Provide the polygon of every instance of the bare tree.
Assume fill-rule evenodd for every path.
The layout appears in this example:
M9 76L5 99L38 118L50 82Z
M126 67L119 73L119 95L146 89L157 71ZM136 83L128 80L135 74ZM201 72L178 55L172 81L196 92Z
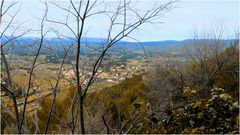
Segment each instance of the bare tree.
M116 2L91 1L89 0L77 1L69 0L67 7L55 1L45 2L46 9L43 16L40 20L40 37L38 41L34 42L34 44L38 44L38 47L31 62L30 70L26 86L26 89L23 90L25 94L23 96L23 109L20 115L18 105L13 84L12 85L11 69L9 65L3 48L9 43L26 34L29 30L26 31L18 35L16 33L23 24L17 26L12 29L12 37L5 36L8 40L4 43L1 42L1 53L3 64L4 64L7 78L7 85L1 84L2 88L11 95L11 98L13 102L15 111L18 133L25 133L25 126L28 101L30 93L33 88L33 79L35 68L40 64L36 61L39 59L40 52L44 45L45 37L48 32L46 23L53 24L57 26L62 26L74 36L74 43L76 47L75 58L75 64L74 66L76 83L75 83L77 90L75 97L77 100L73 99L70 107L70 111L72 119L71 123L72 133L74 133L78 122L79 124L79 129L82 134L86 133L84 123L84 102L90 86L94 83L100 67L110 49L120 41L124 39L131 39L136 40L131 34L135 31L140 29L141 26L145 24L154 24L158 18L161 18L168 10L172 9L176 1L172 0L161 3L157 2L153 6L145 10L140 10L134 7L136 3L125 0L120 0ZM85 45L82 42L83 36L86 32L86 24L89 18L96 16L97 15L105 16L106 26L107 30L101 46L96 48L88 45L97 56L91 67L84 68L85 62L81 55L81 48ZM57 83L52 87L53 99L47 120L44 133L48 133L49 125L51 117L56 117L53 111L56 100L56 94L61 77L64 59L59 67L59 71L57 77ZM57 21L49 17L49 5L53 6L61 11L66 13L66 17L64 21ZM14 2L4 10L4 0L1 3L0 15L1 28L4 16L16 3ZM18 12L12 16L12 18L1 32L1 38L3 38L5 34L7 30L9 30L14 19ZM55 30L55 32L62 37L68 38L65 33L66 31L63 32ZM86 74L86 78L82 79L84 71L88 73L90 68L90 74ZM66 52L65 52L64 60L67 54ZM104 117L102 117L104 122Z
M56 83L54 87L52 87L53 98L51 106L48 117L45 130L45 134L47 134L50 120L51 119L53 110L55 105L57 94L59 87L60 80L62 79L62 72L65 61L67 56L70 49L69 47L67 50L64 48L65 53L64 54L63 59L60 66L57 76L57 78ZM60 58L59 61L61 61ZM59 40L61 40L60 38Z
M168 108L172 108L177 106L181 104L184 99L182 99L181 95L183 88L188 86L192 84L190 76L191 72L190 68L191 64L183 59L175 56L167 56L163 57L154 57L152 62L148 69L148 74L146 74L143 78L144 81L146 85L150 90L150 92L144 94L148 95L149 99L156 98L157 100L153 106L155 112L161 114Z
M0 20L1 32L0 39L7 38L8 40L4 42L5 41L1 41L1 58L5 68L4 67L4 72L5 72L7 77L6 86L1 82L1 88L8 93L9 93L11 100L12 98L15 114L15 120L17 124L17 128L19 133L20 131L20 119L18 107L17 103L16 94L12 79L11 70L7 59L5 53L6 55L6 49L3 47L5 46L12 41L26 34L29 30L26 31L18 35L15 35L16 31L23 25L21 24L17 25L14 29L12 29L14 20L17 15L19 11L18 9L14 14L15 15L9 15L10 17L10 19L3 22L3 20L6 15L11 9L13 7L17 5L17 2L14 1L10 3L6 8L5 5L5 1L3 0L1 1L0 14ZM11 31L11 36L9 37L8 38L5 34L7 31ZM6 25L2 26L4 25L2 24L8 24ZM14 34L14 38L13 36ZM1 77L3 77L2 75Z
M105 56L109 49L118 42L125 38L131 38L130 34L144 24L151 23L155 23L154 19L161 17L167 11L172 8L173 4L177 1L169 1L162 4L156 3L155 7L149 7L151 8L140 12L133 7L134 5L129 1L123 0L125 1L120 1L116 2L116 6L114 10L107 10L107 8L100 10L95 10L99 7L104 8L102 7L107 7L107 4L103 3L100 3L96 1L90 2L89 0L85 1L76 2L69 0L70 6L67 8L56 2L51 2L51 4L63 11L67 12L69 16L66 17L65 21L58 21L47 19L48 22L61 25L65 27L73 34L75 38L76 50L75 65L76 77L76 81L78 101L78 107L79 109L78 114L80 122L80 133L85 133L84 122L84 106L83 108L84 103L84 99L86 95L89 88L94 81L97 72ZM106 40L107 41L103 42L104 47L100 53L92 68L90 76L86 84L81 84L80 69L80 61L80 51L82 44L81 40L83 36L84 29L86 20L91 17L95 15L100 15L98 14L104 15L104 14L108 16L110 20L109 28L108 28ZM72 27L69 22L70 14L75 22L75 27ZM122 29L116 32L114 27L122 27ZM132 16L132 20L128 20L131 14ZM101 5L104 4L105 6Z
M200 83L204 84L202 89L210 88L213 87L214 82L213 81L215 76L220 72L226 70L226 68L230 61L235 57L235 53L234 48L232 51L228 51L229 54L225 55L223 54L226 49L230 47L237 48L239 36L238 31L234 39L224 40L224 30L223 26L219 26L219 27L208 30L204 30L203 32L198 32L196 29L193 36L193 41L190 43L193 45L189 45L185 47L185 49L189 57L193 63L195 65L200 68L193 69L193 71L195 75L199 79L195 79L195 83L193 84L198 85L196 84Z
M24 122L26 110L27 103L30 90L32 87L32 80L34 69L35 69L37 60L40 53L40 51L43 45L45 35L49 32L48 31L44 32L44 23L48 10L48 8L46 8L45 12L42 18L40 28L40 37L39 46L35 55L35 57L32 63L31 70L29 75L28 86L26 91L26 95L24 95L25 97L23 106L23 110L20 124L20 132L18 133L21 133L22 127Z

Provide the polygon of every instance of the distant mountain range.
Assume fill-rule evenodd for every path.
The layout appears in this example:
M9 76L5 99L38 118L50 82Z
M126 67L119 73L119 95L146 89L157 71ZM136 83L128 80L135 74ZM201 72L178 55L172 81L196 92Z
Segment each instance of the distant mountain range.
M162 44L178 44L183 41L187 41L185 40L180 41L174 40L165 40L161 41L150 41L140 42L145 45ZM84 43L98 43L100 44L105 42L107 40L105 39L98 38L86 37L88 38L83 37L82 39L81 37L81 42ZM21 38L17 38L16 41L22 43L28 43L33 42L38 39L40 38L36 37L19 37ZM56 42L60 42L60 39L58 38L53 37L51 38L44 38L45 41L52 42L52 43ZM71 43L69 42L73 42L76 40L73 38L62 38L61 40L65 42ZM118 43L122 44L139 44L139 42L120 41L117 43L120 44ZM11 38L15 38L13 37L7 36L9 37L2 37L1 40L2 43L7 41ZM189 40L188 38L187 40Z
M130 51L137 52L142 51L143 46L145 50L145 51L149 53L156 53L164 51L169 50L177 52L182 50L183 46L185 45L187 46L192 45L193 41L192 39L187 39L179 41L175 40L170 40L156 41L138 42L120 41L115 44L115 50L122 49L128 50ZM63 49L59 46L60 40L67 47L68 46L74 44L74 38L65 38L61 39L57 38L46 38L45 37L44 42L45 43L51 44L52 47L57 50L61 51ZM90 46L94 48L104 44L105 41L106 43L106 39L94 38L82 38L81 40L82 46L81 46L82 51L84 51ZM13 43L10 44L13 44L14 48L18 48L15 50L22 51L24 51L16 44L23 44L28 45L26 44L31 44L40 38L32 37L19 37L21 38L17 38ZM1 40L2 43L7 42L10 37L3 37ZM227 44L231 42L233 40L223 40L221 41ZM210 39L204 39L207 40L212 40Z

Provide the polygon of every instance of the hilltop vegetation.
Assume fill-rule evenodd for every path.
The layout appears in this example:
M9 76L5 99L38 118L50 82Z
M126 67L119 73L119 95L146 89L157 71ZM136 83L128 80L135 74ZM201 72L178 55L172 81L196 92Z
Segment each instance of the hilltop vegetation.
M154 63L150 70L146 73L129 78L118 84L109 86L87 94L87 97L84 103L86 110L84 113L86 120L86 133L137 133L141 134L148 133L189 133L193 134L198 133L239 133L239 105L238 101L239 95L239 88L238 83L239 79L238 74L239 55L238 48L233 46L226 49L217 56L223 60L230 56L227 62L222 65L220 70L216 72L210 81L205 79L200 71L204 68L191 60L187 61L179 61L173 60L163 63ZM64 91L58 92L54 109L53 117L50 121L49 133L59 133L61 128L61 133L71 133L72 128L71 124L73 117L71 111L76 111L77 107L76 105L71 106L72 101L77 100L76 93L76 87L73 85ZM48 101L52 101L53 97L48 97L40 100L40 106L35 113L37 114L39 120L37 123L39 130L33 126L27 127L30 133L35 132L44 133L46 123L51 105ZM207 58L204 62L207 69L213 68L215 60ZM2 121L2 129L6 133L11 133L5 122L7 121ZM34 122L29 115L28 120L29 125L33 125ZM2 116L10 117L7 112L2 112ZM14 121L8 118L7 122L11 123ZM170 63L171 66L165 66ZM176 67L173 67L173 62Z

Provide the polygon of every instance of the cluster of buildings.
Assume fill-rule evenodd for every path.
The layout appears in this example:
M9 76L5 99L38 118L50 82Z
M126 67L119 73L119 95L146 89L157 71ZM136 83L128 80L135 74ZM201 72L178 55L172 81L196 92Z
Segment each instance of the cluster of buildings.
M137 62L136 61L128 63L125 65L121 65L115 64L110 67L103 69L104 68L99 68L98 72L95 77L95 80L98 81L104 82L105 81L115 83L121 82L122 81L133 76L134 74L138 74L144 72L147 64L141 64L141 62ZM92 74L92 72L90 71L85 71L87 72L83 73L80 74L81 80L86 80L82 83L84 83L88 82L86 81ZM75 73L73 69L69 69L71 70L64 71L64 75L67 77L71 78L75 76Z

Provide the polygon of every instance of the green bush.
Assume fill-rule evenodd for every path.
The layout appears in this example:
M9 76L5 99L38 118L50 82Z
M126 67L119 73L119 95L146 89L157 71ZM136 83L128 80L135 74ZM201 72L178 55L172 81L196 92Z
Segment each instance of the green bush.
M170 116L170 120L164 119L164 122L161 123L162 127L166 132L167 133L189 133L193 134L198 133L205 133L212 134L216 133L220 134L225 133L235 133L233 134L239 133L239 106L238 102L234 102L233 98L231 96L224 92L224 90L220 88L213 88L211 91L211 97L207 99L200 99L193 101L191 101L183 107L173 110Z

